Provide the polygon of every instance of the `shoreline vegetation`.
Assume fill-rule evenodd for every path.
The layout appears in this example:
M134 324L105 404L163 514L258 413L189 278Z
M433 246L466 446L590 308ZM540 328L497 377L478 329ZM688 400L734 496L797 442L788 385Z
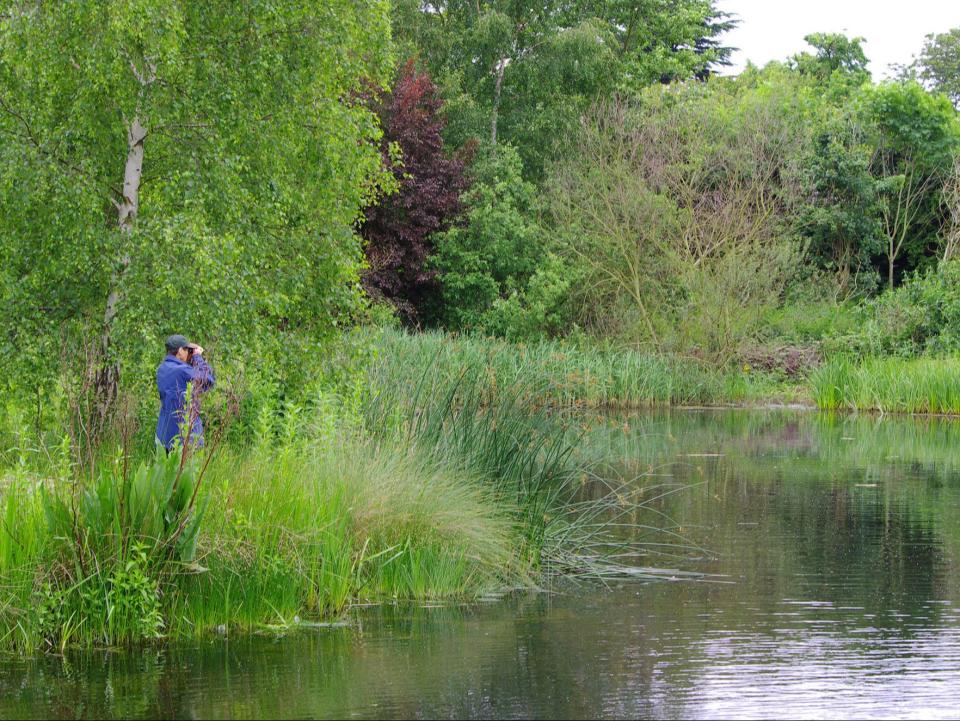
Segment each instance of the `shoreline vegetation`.
M611 498L581 502L575 494L590 470L572 458L573 438L549 407L535 405L521 386L500 385L493 396L468 361L456 375L433 375L430 368L373 363L368 369L364 397L260 407L249 443L226 443L195 454L152 454L110 441L103 442L92 468L75 463L68 438L57 447L31 447L44 442L26 425L9 435L0 483L0 650L61 652L71 646L115 647L156 639L188 638L215 632L280 631L337 617L353 603L471 599L513 588L537 588L559 576L602 575L619 571L607 552L618 545L604 530L626 511Z
M544 341L520 344L496 339L448 335L438 332L412 334L390 330L382 332L377 346L388 370L397 366L427 367L445 379L454 376L464 363L482 370L487 392L494 395L499 384L525 387L530 401L557 409L587 408L625 410L659 407L786 407L838 411L960 416L960 356L908 358L884 357L855 358L836 354L802 372L754 369L747 363L721 368L697 360L658 355L628 349L581 347L564 341Z
M71 460L70 443L29 453L21 439L18 459L7 451L0 494L0 648L24 652L82 646L120 646L152 639L187 638L214 632L282 631L336 617L352 604L404 600L467 600L504 589L536 586L555 576L617 574L608 552L614 542L605 529L623 512L623 497L580 503L575 492L590 472L573 453L577 440L565 420L577 409L620 410L660 407L801 406L809 397L819 409L960 414L960 360L830 359L800 378L742 367L722 370L693 360L653 356L630 350L582 348L562 342L517 343L438 333L411 334L390 329L368 333L362 341L374 349L365 371L365 392L352 400L260 409L252 442L186 458L157 456L104 444L96 468L83 470Z

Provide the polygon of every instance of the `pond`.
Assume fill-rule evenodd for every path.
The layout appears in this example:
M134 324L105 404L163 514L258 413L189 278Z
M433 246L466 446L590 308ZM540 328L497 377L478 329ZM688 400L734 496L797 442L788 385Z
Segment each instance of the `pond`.
M702 410L583 418L586 431L580 450L607 477L628 483L646 502L623 532L646 545L639 565L704 574L648 583L615 580L606 587L593 583L466 606L424 607L394 606L353 609L347 626L303 631L283 637L218 638L133 653L92 652L26 660L0 657L0 717L227 717L486 718L490 717L815 718L959 718L960 702L960 422L934 419L842 417L795 411L712 411Z

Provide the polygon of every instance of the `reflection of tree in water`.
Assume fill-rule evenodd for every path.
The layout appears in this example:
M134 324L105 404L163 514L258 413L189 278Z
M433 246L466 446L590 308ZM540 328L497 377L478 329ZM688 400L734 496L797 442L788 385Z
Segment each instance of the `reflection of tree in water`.
M365 613L362 628L300 633L280 639L249 637L234 641L205 642L193 647L171 646L166 652L98 653L76 655L69 661L46 657L13 667L0 665L0 716L69 718L82 717L321 717L414 718L457 717L590 717L628 686L640 691L649 680L652 663L638 663L634 656L644 639L623 636L614 626L605 632L605 616L586 607L579 596L564 596L561 607L553 607L549 595L538 595L478 609L376 610Z
M941 480L960 486L960 455L955 452L960 443L960 420L941 418L852 416L824 413L771 410L747 411L702 410L665 410L640 414L615 414L591 416L582 425L591 429L578 446L581 456L613 471L617 476L629 478L688 453L719 453L744 459L752 458L766 462L772 457L799 464L803 474L804 461L810 461L809 470L819 476L838 467L856 468L893 478L901 478L909 467L938 474Z
M885 419L788 412L699 412L665 411L625 419L619 416L598 424L583 455L608 458L607 471L623 480L645 473L635 482L649 497L672 488L677 492L636 511L635 519L669 525L671 519L686 538L717 553L716 562L689 561L685 568L734 575L739 583L725 594L774 604L786 598L820 599L880 612L895 610L934 623L937 612L924 603L957 591L957 575L948 568L949 559L960 558L960 458L955 450L960 444L960 423L941 419ZM896 625L896 619L878 616L875 626Z
M902 625L895 619L886 617L884 611L895 610L913 615L918 621L927 617L929 600L938 597L938 583L945 569L942 542L935 531L929 514L906 503L900 498L886 496L881 489L856 488L856 478L851 478L848 485L819 490L813 503L801 489L781 487L774 506L779 533L793 541L796 564L807 580L805 591L813 597L846 605L856 605L878 614L875 625Z
M0 718L156 718L167 705L161 701L167 695L166 678L169 668L164 650L148 649L137 652L101 651L70 654L65 657L39 656L12 664L0 662Z

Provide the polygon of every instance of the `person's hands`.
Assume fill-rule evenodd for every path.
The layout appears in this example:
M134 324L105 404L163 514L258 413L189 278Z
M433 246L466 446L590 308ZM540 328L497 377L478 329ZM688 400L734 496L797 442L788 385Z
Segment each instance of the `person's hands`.
M187 346L190 348L193 355L202 355L204 351L203 347L202 347L194 343L192 343Z

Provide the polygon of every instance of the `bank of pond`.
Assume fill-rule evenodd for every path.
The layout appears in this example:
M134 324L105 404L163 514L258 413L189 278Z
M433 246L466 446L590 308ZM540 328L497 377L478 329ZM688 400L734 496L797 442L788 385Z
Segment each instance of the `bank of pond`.
M592 549L604 503L582 507L574 498L582 469L572 458L574 437L546 408L527 405L519 391L506 390L497 403L489 403L477 375L449 380L434 376L427 382L377 386L358 415L324 419L325 407L306 409L296 437L275 436L243 447L209 442L206 450L134 455L101 451L94 464L77 466L65 446L36 467L11 465L5 472L0 490L0 647L22 651L87 646L117 646L145 640L294 626L295 620L336 618L350 603L405 599L463 599L506 588L533 587L552 575L591 571L598 562Z
M377 372L400 382L410 375L410 369L424 369L448 379L460 376L466 368L478 375L492 398L503 388L522 388L528 400L558 408L637 409L655 407L792 405L831 410L948 415L960 415L960 358L954 356L932 357L858 357L836 353L825 357L815 350L798 348L755 349L753 361L734 362L719 366L697 359L589 343L582 345L561 341L542 341L525 344L471 336L450 336L439 332L411 334L391 330L377 335L381 359Z
M197 453L131 454L107 447L91 464L77 466L67 448L47 451L43 465L8 463L0 479L0 648L25 652L81 646L120 646L143 641L284 628L337 618L350 604L403 600L471 599L506 589L535 588L563 575L604 577L632 571L624 566L660 546L683 545L683 537L667 527L662 538L626 538L617 530L632 523L649 497L623 480L589 485L610 454L594 453L610 428L583 415L586 409L814 400L820 408L951 414L960 412L960 363L955 359L825 361L800 380L745 368L716 370L697 362L626 351L583 350L548 342L526 346L438 335L385 332L377 340L379 355L367 370L368 390L356 415L304 421L297 434L239 447L228 444ZM646 446L634 452L639 461L654 452ZM899 435L886 454L898 457Z

